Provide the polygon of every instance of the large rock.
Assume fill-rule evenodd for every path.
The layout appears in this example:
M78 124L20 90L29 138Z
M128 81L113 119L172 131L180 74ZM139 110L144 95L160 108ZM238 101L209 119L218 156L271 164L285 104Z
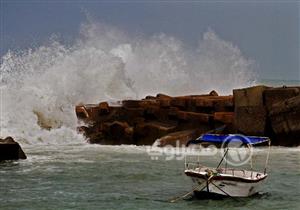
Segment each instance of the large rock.
M109 113L109 106L107 102L103 102L99 103L99 111L101 115L104 115Z
M220 112L229 111L233 111L233 96L209 96L205 97L200 97L194 98L195 102L196 110L206 113Z
M272 128L275 134L274 144L286 146L296 146L300 145L300 137L299 139L300 133L300 96L295 96L297 97L290 98L272 105L273 108L270 112L270 119Z
M218 122L220 122L226 124L233 124L234 120L234 112L215 112L214 115L214 120Z
M264 92L264 100L266 107L269 112L272 111L272 106L277 103L296 96L299 95L299 89L295 87L284 87L280 88L274 88L266 89Z
M87 110L84 105L79 105L75 107L75 110L77 118L81 120L84 120L89 118L89 114Z
M263 98L264 91L269 88L265 86L256 86L254 87L233 90L234 104L235 108L234 109L234 125L237 131L238 132L247 135L263 135L265 134L267 118L267 114Z
M111 144L124 144L151 145L155 140L172 132L178 132L184 130L197 130L203 132L212 129L217 125L231 121L229 116L222 115L222 119L220 118L214 123L214 112L233 112L233 96L219 96L214 90L208 94L202 95L193 95L172 97L164 94L158 94L155 96L148 96L144 99L140 100L125 100L112 107L106 102L102 102L98 104L89 104L76 106L76 114L79 119L87 124L77 129L79 132L84 134L88 139L90 143Z
M298 113L300 110L300 94L299 96L293 97L282 101L274 104L272 110L270 112L270 116L275 116L273 115L288 113L293 112ZM300 118L299 119L300 121Z
M212 115L208 114L200 113L191 112L181 111L177 111L177 115L178 119L187 121L191 121L201 123L209 123L210 119L212 119Z
M99 106L100 105L92 104L88 104L84 105L80 105L76 106L75 110L76 112L77 118L82 120L86 122L96 121L99 116L100 111Z
M247 135L262 135L262 137L265 133L266 123L266 116L267 116L266 112L265 107L261 106L250 106L246 107L241 106L243 107L237 107L235 108L234 119L234 125L238 132Z
M124 107L131 108L145 108L149 106L159 106L159 101L158 101L154 99L145 99L143 100L124 100L122 103Z
M145 109L138 107L135 108L123 107L123 113L122 111L123 117L124 118L129 121L134 119L139 118L144 116Z
M214 108L216 112L233 112L234 110L233 100L233 96L220 96L222 97L217 97L219 98L215 100L214 104Z
M4 139L0 139L0 161L5 160L10 160L25 159L27 158L25 154L18 143L13 140L13 138L9 137L8 137Z
M191 99L190 98L189 96L184 96L186 97L176 97L172 98L171 102L171 106L177 107L184 110L185 109L186 109L187 104L187 100Z
M152 121L152 122L143 123L139 124L135 127L135 133L134 135L136 139L136 145L152 145L155 141L157 139L171 132L174 132L176 128L177 125L175 124Z
M171 99L172 97L168 95L160 93L155 96L159 99Z
M171 99L167 98L162 98L164 99L160 99L160 106L163 108L169 108L171 105Z
M186 145L188 141L192 140L198 137L199 133L198 131L194 129L192 130L187 130L170 133L162 137L156 141L156 146L162 147L167 146L179 147L184 146Z
M79 128L79 132L83 132L88 138L89 143L106 144L118 145L123 144L134 144L133 137L133 127L132 127L126 122L115 121L113 122L107 122L99 124L99 126L95 126L91 128L90 127L82 126Z
M256 106L254 107L260 106L264 106L263 95L265 90L269 89L269 87L265 86L253 86L255 87L251 87L242 89L235 89L233 90L234 104L235 107L243 107Z

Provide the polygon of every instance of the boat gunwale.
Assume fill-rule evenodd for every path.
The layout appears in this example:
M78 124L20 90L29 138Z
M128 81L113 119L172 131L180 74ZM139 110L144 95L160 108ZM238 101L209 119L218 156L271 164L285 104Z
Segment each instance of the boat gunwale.
M264 175L260 177L255 179L252 178L252 179L247 178L238 176L234 176L229 174L222 174L222 173L212 177L211 179L214 180L221 180L236 181L248 183L256 183L261 181L267 178L268 174L261 174ZM196 172L190 169L189 170L185 170L185 174L190 177L194 177L198 178L207 179L208 177L208 173L206 172Z

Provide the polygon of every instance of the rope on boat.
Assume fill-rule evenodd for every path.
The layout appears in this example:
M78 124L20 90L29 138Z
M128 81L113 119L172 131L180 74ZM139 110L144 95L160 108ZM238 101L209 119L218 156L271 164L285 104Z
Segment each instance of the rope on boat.
M271 144L270 140L268 143L269 149L268 147L268 152L265 165L264 174L266 174L266 172L268 165L270 152Z
M227 148L227 149L221 160L216 168L217 169L218 169L226 156L228 152L229 148Z
M178 196L168 201L172 203L173 203L179 200L184 198L193 193L193 192L201 187L203 188L199 191L202 191L206 186L206 182L205 182L201 185L199 185L193 188L192 191L189 192L181 196ZM207 180L208 183L214 176L214 174L211 174L211 175Z
M235 200L238 200L236 199L225 191L212 182L212 178L216 175L215 174L211 172L208 174L211 174L207 180L205 180L207 181L202 183L204 184L195 187L189 192L181 196L177 197L174 198L169 201L169 202L173 203L179 200L184 198L193 193L193 192L201 187L203 187L198 191L202 191L205 187L206 189L207 185L212 184L218 189L228 196L229 197Z

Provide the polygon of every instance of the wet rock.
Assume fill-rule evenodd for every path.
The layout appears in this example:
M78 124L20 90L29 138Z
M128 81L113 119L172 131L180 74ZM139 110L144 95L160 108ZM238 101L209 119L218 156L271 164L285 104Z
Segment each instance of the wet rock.
M76 106L75 110L77 118L82 120L90 118L89 117L89 116L88 112L85 107L84 105L79 105L77 106Z
M99 109L99 105L93 104L87 104L83 105L77 105L75 109L77 118L86 122L97 121L97 120L99 116L100 111Z
M299 136L300 132L300 96L296 96L274 104L272 105L272 109L270 112L270 119L272 128L275 134L274 144L286 146L296 146L300 145L300 140Z
M104 132L93 132L88 135L88 142L92 144L105 144L114 145L114 141L105 137L106 136L102 133Z
M299 89L295 87L283 87L281 88L271 88L264 91L264 99L266 107L269 112L272 111L272 106L277 103L296 96L299 95Z
M171 99L172 97L165 94L160 93L155 96L159 99Z
M203 113L188 112L184 111L177 111L177 115L178 119L188 121L198 122L203 123L209 123L210 119L212 119L212 115Z
M214 112L219 111L233 111L233 96L219 96L214 90L208 94L204 95L196 95L172 97L164 94L159 94L155 97L149 96L141 100L126 100L122 101L120 106L111 106L106 102L102 102L97 105L88 104L76 106L76 114L78 118L86 123L86 126L81 127L77 130L86 136L91 143L110 144L125 144L152 145L155 140L170 133L185 130L192 130L196 129L203 132L211 129L215 127L214 118ZM218 123L225 123L223 122L219 119Z
M108 124L108 130L106 131L110 132L106 134L107 138L115 140L116 144L133 144L133 138L132 140L133 132L133 128L129 126L127 122L123 122L115 121L112 123Z
M124 110L123 114L125 114L122 116L126 119L128 119L128 121L136 119L136 118L140 118L144 116L145 109L143 108L132 108L124 107L123 110Z
M242 89L237 89L233 90L234 102L235 107L239 107L260 106L264 106L263 97L264 91L270 88L266 86L253 86L255 87L251 87Z
M198 97L196 98L195 99L195 103L196 107L205 108L211 108L213 111L214 104L214 100L211 99L207 97Z
M90 143L107 144L119 145L122 144L134 144L133 139L133 128L126 122L115 121L110 123L108 122L104 123L97 127L96 126L91 130L86 130L85 135L90 139L88 139Z
M188 97L175 97L173 98L172 98L171 102L171 106L177 107L183 109L185 109L187 102L186 104Z
M234 120L234 112L215 112L214 115L214 120L220 122L224 123L225 124L233 124Z
M159 106L159 101L152 99L146 99L142 100L124 100L122 103L124 107L129 108L145 108L149 106Z
M220 112L223 111L233 111L233 96L208 96L206 97L198 97L194 99L195 101L195 106L198 108L195 108L199 111L208 113L212 113L216 111Z
M295 87L275 88L263 86L256 86L252 87L233 90L233 96L219 96L215 91L202 95L193 95L172 97L164 94L158 94L155 96L148 96L144 99L138 100L125 100L112 107L108 103L104 102L94 105L89 104L76 106L76 114L79 120L85 121L86 125L79 128L79 132L83 133L91 143L110 144L123 144L152 145L157 138L163 139L162 145L174 142L174 138L184 139L179 142L184 142L188 135L188 131L192 131L196 130L200 134L221 126L226 125L226 129L222 130L221 133L239 133L247 135L261 135L271 137L274 144L281 145L298 145L297 141L299 133L299 98L299 87ZM168 135L175 132L175 134Z
M247 135L265 135L266 122L266 118L267 114L264 106L240 106L242 107L237 107L235 108L234 121L235 128L236 128L238 132Z
M99 111L100 115L104 115L109 113L109 106L107 102L103 102L99 103Z
M149 122L140 124L135 127L135 138L137 139L136 144L139 145L152 145L156 139L157 139L171 132L175 132L174 131L176 128L176 124L168 123L157 122L153 121L154 122Z
M171 116L169 117L173 119L177 117L177 114L179 110L177 107L170 107L170 109L168 109L168 115Z
M214 101L214 111L219 112L233 112L234 110L233 96L219 96L221 97L217 97Z
M214 90L210 92L209 95L212 96L218 96L218 93Z
M140 108L140 102L142 101L138 100L126 100L122 101L123 108L124 107L129 108Z
M18 143L14 141L12 137L8 137L4 139L1 139L0 137L0 161L7 160L12 160L25 159L27 158L25 154Z
M255 86L253 87L233 90L234 104L235 108L234 109L234 125L237 131L237 132L248 135L264 135L266 127L267 115L266 109L264 105L263 95L265 90L266 90L270 87L262 86Z
M164 98L159 100L160 102L160 106L164 108L167 108L171 106L171 99L167 98Z
M188 141L192 140L198 137L199 133L197 130L193 129L195 130L187 130L170 133L162 137L156 141L156 145L160 147L168 146L179 147L184 146L186 145Z
M149 96L151 95L147 96L146 95L145 99L150 99L155 100L157 98L154 96Z
M288 113L292 112L294 113L298 113L300 110L300 94L299 96L293 97L282 101L277 103L273 104L272 110L270 112L270 116L274 116L278 114ZM300 118L299 119L300 121Z

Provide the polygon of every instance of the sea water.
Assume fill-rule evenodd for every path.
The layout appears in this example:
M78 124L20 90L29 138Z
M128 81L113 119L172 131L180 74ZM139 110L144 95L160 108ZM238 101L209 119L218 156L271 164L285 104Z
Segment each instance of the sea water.
M128 146L110 146L79 144L72 144L61 146L30 146L23 148L28 156L28 160L0 162L0 209L131 209L254 209L299 209L300 185L300 148L291 148L271 147L270 162L268 169L269 176L266 182L261 188L260 195L249 198L214 200L199 200L190 196L171 204L169 201L190 191L195 186L189 178L184 175L184 160L166 160L167 154L154 161L148 154L146 147ZM254 154L257 161L263 160L268 150L259 148ZM212 157L204 156L200 159L205 163L212 164Z
M115 101L128 98L135 99L144 97L150 94L154 95L160 92L171 95L202 94L214 89L221 94L232 94L232 89L250 86L258 83L255 61L245 57L237 46L224 40L210 29L199 40L199 45L194 49L189 48L181 41L171 36L159 34L149 37L130 36L113 27L96 23L82 24L80 38L71 46L66 46L56 40L50 40L48 44L32 49L8 52L1 58L0 97L0 137L11 136L20 143L29 158L25 160L0 162L0 209L215 209L299 209L299 148L294 149L273 147L271 151L269 172L270 174L261 196L247 199L214 201L210 200L200 201L193 198L172 203L167 201L190 191L193 185L190 179L183 174L184 164L182 159L160 157L156 160L150 157L146 147L90 145L83 136L76 132L76 128L80 123L76 118L74 107L80 103L98 103L102 101ZM261 149L257 155L265 155L267 150ZM209 162L212 157L201 157Z

